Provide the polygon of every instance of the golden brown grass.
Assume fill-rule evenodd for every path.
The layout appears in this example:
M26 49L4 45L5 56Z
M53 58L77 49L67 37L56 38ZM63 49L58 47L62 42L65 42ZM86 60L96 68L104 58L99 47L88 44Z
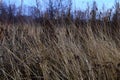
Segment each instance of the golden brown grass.
M120 79L119 75L120 75L120 42L119 38L117 38L120 34L117 34L116 38L114 41L114 38L110 35L105 34L102 30L98 29L97 34L94 33L89 24L87 27L83 28L77 28L73 25L65 26L60 27L54 26L54 31L52 30L53 33L49 32L49 29L47 33L44 31L44 27L38 26L22 25L24 26L16 25L11 25L9 29L10 30L5 29L4 37L4 41L2 43L1 48L2 52L0 54L4 54L0 57L0 80L118 80ZM1 25L2 28L5 25ZM116 40L117 40L119 43L116 43Z

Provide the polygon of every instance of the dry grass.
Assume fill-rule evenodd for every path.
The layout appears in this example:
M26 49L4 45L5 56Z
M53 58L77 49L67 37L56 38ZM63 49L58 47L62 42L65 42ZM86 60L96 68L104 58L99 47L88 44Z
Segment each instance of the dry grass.
M46 27L47 33L44 28L45 27L36 26L36 27L28 25L11 25L8 31L8 28L4 30L4 38L2 42L0 54L4 54L0 57L0 80L120 80L120 42L119 38L114 39L114 38L109 35L105 34L103 31L98 29L97 34L93 33L92 29L91 29L90 25L84 28L77 28L73 25L66 26L60 27L54 26L54 30L48 30ZM6 26L2 25L0 26L6 28L4 27ZM119 43L116 43L116 39L117 41ZM120 34L117 34L118 37Z

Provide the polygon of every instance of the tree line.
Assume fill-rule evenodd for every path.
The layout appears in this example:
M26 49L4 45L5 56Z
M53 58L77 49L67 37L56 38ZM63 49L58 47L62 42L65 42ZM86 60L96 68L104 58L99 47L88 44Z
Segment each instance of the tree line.
M88 5L86 9L87 10L81 11L83 10L73 10L72 8L72 4L73 6L72 0L48 0L46 9L44 10L45 11L41 10L43 2L42 4L40 1L41 0L36 0L36 5L34 6L29 6L27 7L23 5L23 0L21 0L21 5L18 7L17 8L15 4L11 4L7 5L5 3L1 3L0 6L0 20L1 24L11 24L22 23L20 24L28 23L26 24L37 23L42 25L51 24L70 24L75 23L75 25L79 27L81 25L83 25L89 22L94 26L99 23L101 24L105 23L109 25L110 24L114 25L115 27L119 27L120 17L120 3L116 1L114 6L115 7L110 9L104 10L104 6L103 5L103 10L99 11L98 6L97 8L97 3L94 1L92 5ZM91 6L93 7L90 7Z

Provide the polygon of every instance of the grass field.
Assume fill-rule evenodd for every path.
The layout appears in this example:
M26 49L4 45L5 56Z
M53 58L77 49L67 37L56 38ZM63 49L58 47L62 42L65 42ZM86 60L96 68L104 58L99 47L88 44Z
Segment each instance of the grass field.
M77 27L73 24L69 25L54 25L51 27L43 27L39 25L30 25L26 24L22 25L18 24L20 25L9 25L11 26L0 25L1 30L1 34L0 41L1 42L0 47L0 80L120 80L120 32L112 34L109 29L105 29L101 28L103 26L98 26L93 31L91 25L87 24L86 27Z

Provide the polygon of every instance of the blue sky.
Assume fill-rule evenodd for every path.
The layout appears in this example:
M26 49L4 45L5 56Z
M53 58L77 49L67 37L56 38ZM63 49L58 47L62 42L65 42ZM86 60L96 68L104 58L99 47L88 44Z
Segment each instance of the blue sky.
M114 2L115 2L115 0L72 0L73 1L73 8L76 8L76 9L82 9L82 10L85 10L87 6L87 3L89 3L89 5L91 7L93 1L96 1L99 9L102 9L103 3L105 6L106 9L111 8L114 6ZM28 6L35 6L35 2L36 0L23 0L24 1L24 5L28 5ZM20 5L21 0L2 0L7 3L10 1L10 3L15 3L16 5ZM46 6L46 4L47 2L45 2L45 1L47 1L47 0L40 0L42 3L43 6ZM120 2L120 0L116 0ZM43 2L44 1L44 2Z
M114 6L114 2L116 1L112 0L73 0L77 8L81 8L82 9L83 8L84 10L87 6L87 2L88 3L90 7L91 7L91 6L93 3L93 1L96 1L97 4L99 9L102 9L103 3L105 7L106 8L110 8Z

